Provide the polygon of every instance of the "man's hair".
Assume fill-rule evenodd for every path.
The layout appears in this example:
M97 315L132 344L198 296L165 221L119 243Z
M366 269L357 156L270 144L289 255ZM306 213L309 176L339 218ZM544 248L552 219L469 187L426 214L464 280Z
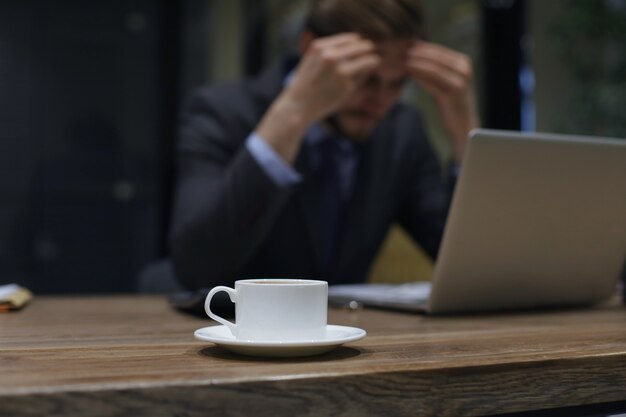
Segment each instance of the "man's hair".
M414 38L423 36L422 11L420 5L420 0L312 0L312 4L304 29L310 31L318 37L328 36L345 32L355 32L375 41L405 38Z

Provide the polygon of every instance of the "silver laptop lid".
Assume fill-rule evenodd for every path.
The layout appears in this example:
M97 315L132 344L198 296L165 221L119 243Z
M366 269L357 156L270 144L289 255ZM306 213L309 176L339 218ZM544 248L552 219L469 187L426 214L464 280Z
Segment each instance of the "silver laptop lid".
M545 134L522 134L502 131L476 130L471 133L460 177L455 192L434 274L429 311L436 313L560 306L592 303L606 298L614 292L619 274L626 258L626 140Z

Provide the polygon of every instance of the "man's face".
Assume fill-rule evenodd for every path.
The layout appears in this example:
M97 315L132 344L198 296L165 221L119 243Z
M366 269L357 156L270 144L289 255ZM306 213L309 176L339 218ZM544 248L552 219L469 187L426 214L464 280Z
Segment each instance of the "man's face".
M381 63L364 81L357 89L329 119L329 123L343 135L352 140L357 141L367 139L377 125L399 98L408 76L406 68L406 56L410 43L407 39L376 42L377 52L381 59Z

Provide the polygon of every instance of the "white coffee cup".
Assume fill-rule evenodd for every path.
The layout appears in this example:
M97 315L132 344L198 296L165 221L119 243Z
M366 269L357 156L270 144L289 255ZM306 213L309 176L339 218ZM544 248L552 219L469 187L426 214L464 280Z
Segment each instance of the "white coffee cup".
M249 279L236 281L234 289L223 286L215 287L209 292L205 301L205 310L210 318L228 327L236 339L260 341L300 341L320 339L326 335L328 295L328 285L326 281L297 279ZM226 292L235 304L235 314L236 324L228 321L212 312L210 306L212 296L221 291Z

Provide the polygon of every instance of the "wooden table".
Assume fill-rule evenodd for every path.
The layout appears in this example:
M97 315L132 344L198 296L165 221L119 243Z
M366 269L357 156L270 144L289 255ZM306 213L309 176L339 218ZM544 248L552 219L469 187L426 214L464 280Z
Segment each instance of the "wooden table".
M257 359L238 356L193 338L192 331L211 322L172 311L164 298L131 296L93 297L39 297L22 312L0 314L0 416L268 416L291 415L314 416L474 416L622 401L626 400L626 309L616 302L595 309L446 317L430 317L372 310L348 311L330 310L329 323L366 328L368 337L321 356L296 359Z

